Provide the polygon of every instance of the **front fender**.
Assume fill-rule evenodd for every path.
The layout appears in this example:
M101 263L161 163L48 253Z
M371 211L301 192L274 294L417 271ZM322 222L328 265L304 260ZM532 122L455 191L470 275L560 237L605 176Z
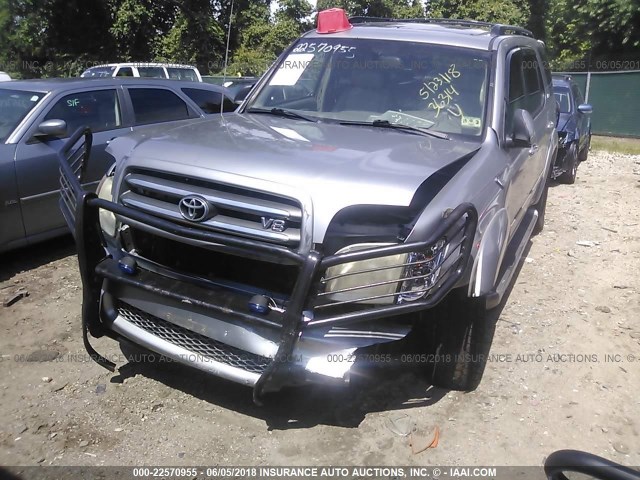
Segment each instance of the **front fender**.
M489 221L483 233L473 267L470 280L468 294L470 296L479 297L488 293L493 290L498 274L505 250L509 222L506 209L500 208Z

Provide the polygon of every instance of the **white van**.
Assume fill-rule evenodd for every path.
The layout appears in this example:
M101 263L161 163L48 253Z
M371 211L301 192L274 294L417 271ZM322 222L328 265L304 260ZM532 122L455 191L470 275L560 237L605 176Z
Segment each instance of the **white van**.
M8 81L12 80L9 74L8 74L4 72L0 71L0 81Z
M160 78L198 82L202 82L202 78L197 68L193 66L176 64L154 63L115 63L90 67L81 74L81 78L104 77L133 77Z

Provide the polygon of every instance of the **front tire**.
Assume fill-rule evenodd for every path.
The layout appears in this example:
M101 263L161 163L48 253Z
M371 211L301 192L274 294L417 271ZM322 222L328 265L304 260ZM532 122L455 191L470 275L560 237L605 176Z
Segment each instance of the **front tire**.
M544 228L545 223L546 207L548 195L549 185L549 177L545 181L545 184L541 196L538 202L533 206L538 212L538 217L535 225L532 232L532 235L536 235L542 232Z
M430 359L425 372L430 382L435 386L449 390L472 391L479 386L485 369L495 330L495 320L487 308L484 298L468 298L465 289L458 289L451 292L443 302L427 314L428 318L424 318L429 335L430 351Z
M577 176L577 171L579 162L578 158L577 145L577 141L571 144L567 153L567 170L562 174L558 178L559 182L566 184L574 184Z
M588 158L589 151L590 147L591 135L589 132L587 144L584 147L580 152L578 156L579 161L582 162L586 161Z

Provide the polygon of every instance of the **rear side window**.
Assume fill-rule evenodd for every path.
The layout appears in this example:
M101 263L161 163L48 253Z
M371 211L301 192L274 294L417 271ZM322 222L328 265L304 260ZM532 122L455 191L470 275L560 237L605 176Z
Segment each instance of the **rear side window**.
M143 88L130 88L128 91L132 101L135 119L135 123L139 125L185 119L190 117L189 111L185 102L174 93L165 89Z
M151 78L166 78L164 70L162 67L138 67L138 70L140 77Z
M182 80L189 81L194 81L194 82L198 81L197 75L193 69L185 68L167 67L167 71L170 79Z
M117 128L121 126L121 112L116 90L98 90L100 91L80 92L61 97L46 115L44 120L57 119L64 120L67 124L67 130L70 135L78 128L82 126L89 126L93 132L103 131Z
M229 99L218 92L207 90L191 88L183 88L182 91L190 98L207 114L217 114L221 113L221 102L225 101L222 108L222 112L230 112L235 110L237 106Z
M132 77L134 76L133 69L130 67L121 67L116 74L117 77Z

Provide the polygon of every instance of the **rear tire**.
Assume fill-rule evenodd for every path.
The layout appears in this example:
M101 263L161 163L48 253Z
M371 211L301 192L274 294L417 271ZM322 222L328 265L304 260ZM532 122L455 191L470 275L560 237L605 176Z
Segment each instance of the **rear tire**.
M576 179L578 166L579 162L578 157L577 147L577 143L575 142L571 144L567 156L568 162L566 171L558 177L559 182L566 184L574 184Z
M485 298L468 298L465 289L458 289L451 292L441 304L427 314L429 318L422 319L426 324L431 347L429 361L425 372L430 382L435 386L450 390L467 391L474 391L480 384L486 365L495 330L495 321L490 314L491 310L486 310Z

